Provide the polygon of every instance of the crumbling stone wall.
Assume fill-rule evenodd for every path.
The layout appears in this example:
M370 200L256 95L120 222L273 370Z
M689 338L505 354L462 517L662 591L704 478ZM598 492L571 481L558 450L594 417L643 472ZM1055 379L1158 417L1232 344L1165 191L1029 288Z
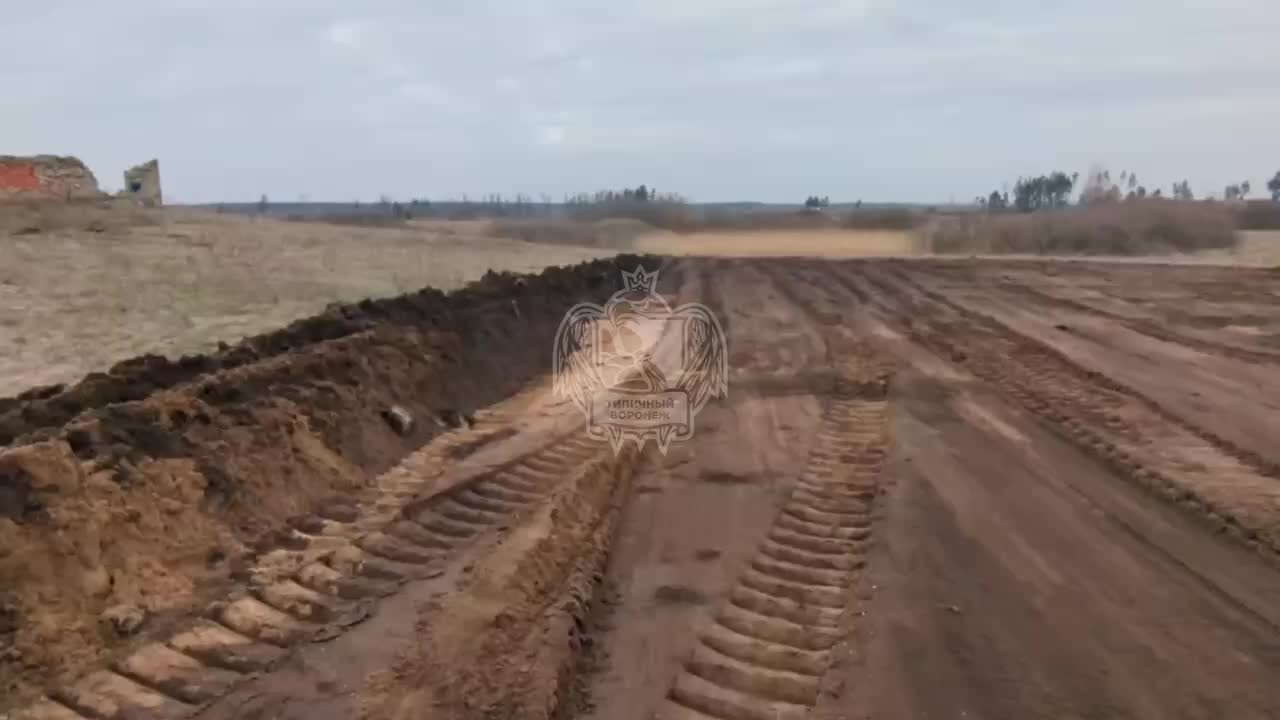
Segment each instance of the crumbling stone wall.
M124 174L124 188L120 195L134 199L144 206L158 206L162 204L162 195L158 160L154 159L128 169Z
M47 155L25 157L0 156L0 201L93 199L103 197L94 174L78 158Z

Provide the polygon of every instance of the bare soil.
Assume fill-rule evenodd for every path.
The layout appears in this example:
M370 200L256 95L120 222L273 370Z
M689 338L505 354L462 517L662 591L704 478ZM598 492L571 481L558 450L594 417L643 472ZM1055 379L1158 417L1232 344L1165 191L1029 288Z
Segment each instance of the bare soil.
M3 401L4 450L0 456L0 599L6 614L0 662L7 702L16 702L158 634L163 634L244 579L255 559L296 541L290 523L311 527L310 513L349 514L344 508L407 453L448 428L466 424L473 412L509 395L549 366L549 353L510 354L510 347L544 342L567 309L618 272L610 261L574 270L551 270L537 277L494 276L448 297L435 291L334 309L278 332L248 340L215 355L191 357L175 363L156 357L138 359L64 389L53 389ZM141 608L149 618L144 635L119 638L99 621L104 610L122 604ZM413 427L398 434L383 416L396 405L414 417Z
M427 293L322 316L318 338L294 326L287 342L258 339L204 358L198 373L147 362L98 379L107 388L138 388L125 401L75 388L8 401L12 446L1 455L7 528L0 666L14 718L552 718L777 720L781 718L1263 718L1280 716L1280 458L1271 439L1280 411L1280 273L1263 269L1063 261L659 259L668 297L711 305L729 334L730 395L700 413L696 437L666 453L610 450L580 434L581 415L553 394L545 372L558 315L576 299L605 300L635 257L523 278L496 277L448 297ZM120 639L97 624L100 612L122 602L150 610L140 634ZM379 413L401 403L424 425L405 437L391 431Z

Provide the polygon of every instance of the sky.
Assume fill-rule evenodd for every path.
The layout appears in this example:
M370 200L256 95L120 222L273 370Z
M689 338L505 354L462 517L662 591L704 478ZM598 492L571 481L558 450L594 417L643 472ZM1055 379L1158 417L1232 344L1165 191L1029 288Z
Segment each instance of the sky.
M1280 165L1280 4L1272 0L1064 0L1054 3L996 0L645 0L617 4L590 0L387 0L306 3L277 0L133 0L127 3L0 0L6 33L0 48L0 154L74 154L89 164L105 189L119 189L124 167L159 157L167 201L330 200L479 197L490 193L552 195L644 184L696 200L799 202L813 193L839 201L963 202L1024 176L1060 169L1086 174L1092 166L1134 171L1152 189L1186 177L1200 195L1249 179L1257 197Z

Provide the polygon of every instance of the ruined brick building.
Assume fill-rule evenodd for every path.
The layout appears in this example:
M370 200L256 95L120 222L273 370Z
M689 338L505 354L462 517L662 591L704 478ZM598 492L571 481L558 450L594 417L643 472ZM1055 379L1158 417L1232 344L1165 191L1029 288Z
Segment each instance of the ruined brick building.
M162 204L162 195L158 160L154 159L133 167L125 171L124 176L125 185L120 195L133 199L146 206L158 206Z
M69 156L38 155L24 157L0 156L0 202L105 200L111 197L102 191L92 171L80 159ZM124 187L117 197L148 206L162 205L162 195L158 160L152 160L124 171Z
M94 174L77 158L46 155L28 157L0 156L0 200L20 201L25 200L66 200L89 199L103 197Z

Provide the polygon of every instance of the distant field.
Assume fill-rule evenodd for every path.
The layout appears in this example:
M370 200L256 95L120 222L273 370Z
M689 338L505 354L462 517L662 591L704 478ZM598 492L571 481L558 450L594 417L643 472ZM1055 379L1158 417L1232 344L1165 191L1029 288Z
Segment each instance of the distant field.
M211 350L219 341L232 342L322 310L328 303L392 295L428 286L449 290L481 277L487 270L531 271L609 254L599 249L543 246L483 236L483 225L368 228L277 221L178 211L108 222L96 232L84 230L84 223L57 222L49 232L0 233L0 396L13 395L32 386L69 381L140 353L175 355Z
M634 243L639 252L672 255L789 256L834 257L859 257L904 256L917 254L914 235L908 231L882 230L845 230L781 231L764 230L747 232L704 232L687 235L656 233L640 237Z
M1280 267L1280 230L1265 230L1261 231L1246 231L1242 233L1243 241L1240 249L1231 259L1241 264L1275 267Z

